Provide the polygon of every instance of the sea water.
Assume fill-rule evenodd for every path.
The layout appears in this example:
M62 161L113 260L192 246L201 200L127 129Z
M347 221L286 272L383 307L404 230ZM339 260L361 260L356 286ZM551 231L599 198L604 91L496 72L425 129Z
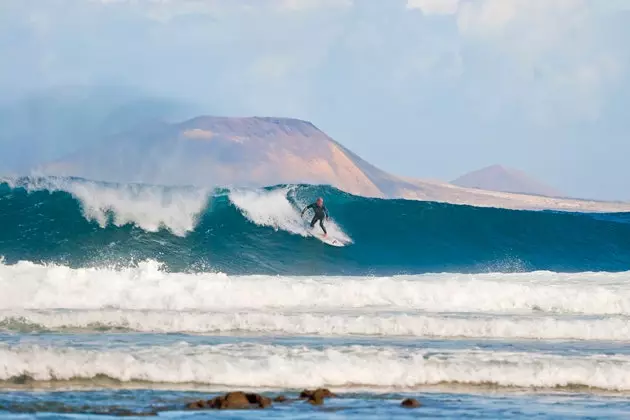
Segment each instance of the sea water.
M147 414L168 418L206 418L220 413L185 410L186 403L240 390L290 398L263 410L220 412L223 418L540 418L628 418L630 399L630 216L513 211L401 200L379 200L352 196L330 188L309 186L280 186L259 190L222 190L109 184L66 178L7 178L0 186L0 357L0 418L102 418ZM329 225L353 240L346 248L331 247L309 236L298 212L315 196L323 195L333 217ZM315 407L297 398L302 389L328 388L338 395ZM399 406L404 398L416 398L423 406L410 410Z

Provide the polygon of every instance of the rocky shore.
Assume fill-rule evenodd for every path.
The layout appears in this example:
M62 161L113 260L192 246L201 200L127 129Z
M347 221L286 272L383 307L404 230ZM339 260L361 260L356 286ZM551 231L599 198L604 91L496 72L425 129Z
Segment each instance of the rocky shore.
M298 398L291 399L283 395L278 395L272 398L255 393L247 393L239 391L233 392L207 400L199 400L191 402L186 405L186 409L191 410L200 410L219 409L223 410L238 409L264 409L270 407L275 403L283 404L294 403L306 403L316 406L324 405L326 399L331 398L337 398L338 396L326 388L319 388L314 390L304 390L299 394ZM418 400L411 398L407 398L401 402L401 406L407 408L417 408L422 405Z
M325 406L326 400L334 398L344 399L344 395L338 395L325 388L310 390L305 390L290 397L278 394L274 395L265 395L256 393L237 391L229 392L225 394L212 396L211 398L192 401L174 402L168 405L140 407L135 408L113 405L73 405L52 401L41 400L36 404L26 404L16 401L9 404L0 404L0 411L19 414L43 412L61 414L103 415L118 417L150 417L157 416L161 413L187 411L232 410L248 410L271 409L279 406L294 405L299 411L300 407L318 407ZM399 407L412 409L421 407L421 403L417 399L407 398L400 402Z

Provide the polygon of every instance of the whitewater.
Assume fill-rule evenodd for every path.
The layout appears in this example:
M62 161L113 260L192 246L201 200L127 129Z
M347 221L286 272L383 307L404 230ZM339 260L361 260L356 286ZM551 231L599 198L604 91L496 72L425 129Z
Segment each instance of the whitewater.
M26 177L0 179L0 419L46 412L54 418L114 413L111 404L137 414L158 406L172 416L184 416L186 402L239 388L296 397L303 388L328 387L340 395L325 404L347 418L428 417L459 418L623 418L630 407L630 218L629 214L587 214L486 209L437 203L356 197L327 186L283 185L260 189L228 188L210 190L193 187L112 184L73 178ZM345 247L332 247L314 238L300 209L322 195L331 213L328 229L349 242ZM328 418L330 411L296 404L274 405L265 416ZM418 398L425 405L416 411L405 411L398 406L403 397Z

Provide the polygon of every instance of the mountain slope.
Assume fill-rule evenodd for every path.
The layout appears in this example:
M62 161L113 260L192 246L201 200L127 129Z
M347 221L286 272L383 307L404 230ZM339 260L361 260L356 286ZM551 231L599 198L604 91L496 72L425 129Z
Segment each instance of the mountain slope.
M469 188L474 188L495 191L518 193L538 195L553 197L564 197L563 193L531 177L522 171L500 165L493 165L482 169L468 173L454 180L451 183L458 186Z
M303 182L335 185L347 191L368 196L382 196L377 179L371 179L357 167L339 144L335 142L310 123L294 119L198 117L178 124L156 124L123 134L109 137L106 141L88 150L84 150L43 167L42 171L48 174L79 176L99 180L121 182L138 182L167 185L176 184L190 184L206 186L263 186L281 183L296 183Z
M179 124L155 124L142 129L111 137L96 147L79 152L45 166L40 170L47 174L83 177L93 179L118 182L137 182L170 185L190 184L208 186L264 186L282 183L300 183L329 184L355 194L378 197L395 194L399 185L405 183L374 167L340 145L310 123L296 119L199 117Z
M176 124L154 123L141 128L107 137L104 141L37 168L36 172L43 175L74 176L100 181L170 185L192 185L208 187L258 187L282 184L310 183L331 185L349 193L368 197L401 198L495 207L522 209L550 209L584 211L630 211L630 204L558 199L544 197L465 188L441 182L402 178L383 171L364 160L325 134L309 122L286 118L234 118L203 116Z

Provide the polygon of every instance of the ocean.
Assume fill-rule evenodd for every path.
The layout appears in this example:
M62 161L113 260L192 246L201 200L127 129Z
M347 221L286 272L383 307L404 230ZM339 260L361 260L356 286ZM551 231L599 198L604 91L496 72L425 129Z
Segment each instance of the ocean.
M585 214L548 211L520 211L417 201L373 199L351 195L327 186L281 185L264 188L209 189L175 186L125 185L72 178L28 177L0 179L0 419L67 419L155 416L169 418L299 418L363 419L400 418L602 419L629 418L630 396L630 214ZM254 392L272 398L282 395L289 399L257 410L190 410L186 405L234 391ZM311 236L299 209L322 195L332 217L326 224L331 233L349 240L345 247L332 247ZM313 406L298 396L303 389L328 388L337 395ZM400 406L407 397L420 401L418 409Z

